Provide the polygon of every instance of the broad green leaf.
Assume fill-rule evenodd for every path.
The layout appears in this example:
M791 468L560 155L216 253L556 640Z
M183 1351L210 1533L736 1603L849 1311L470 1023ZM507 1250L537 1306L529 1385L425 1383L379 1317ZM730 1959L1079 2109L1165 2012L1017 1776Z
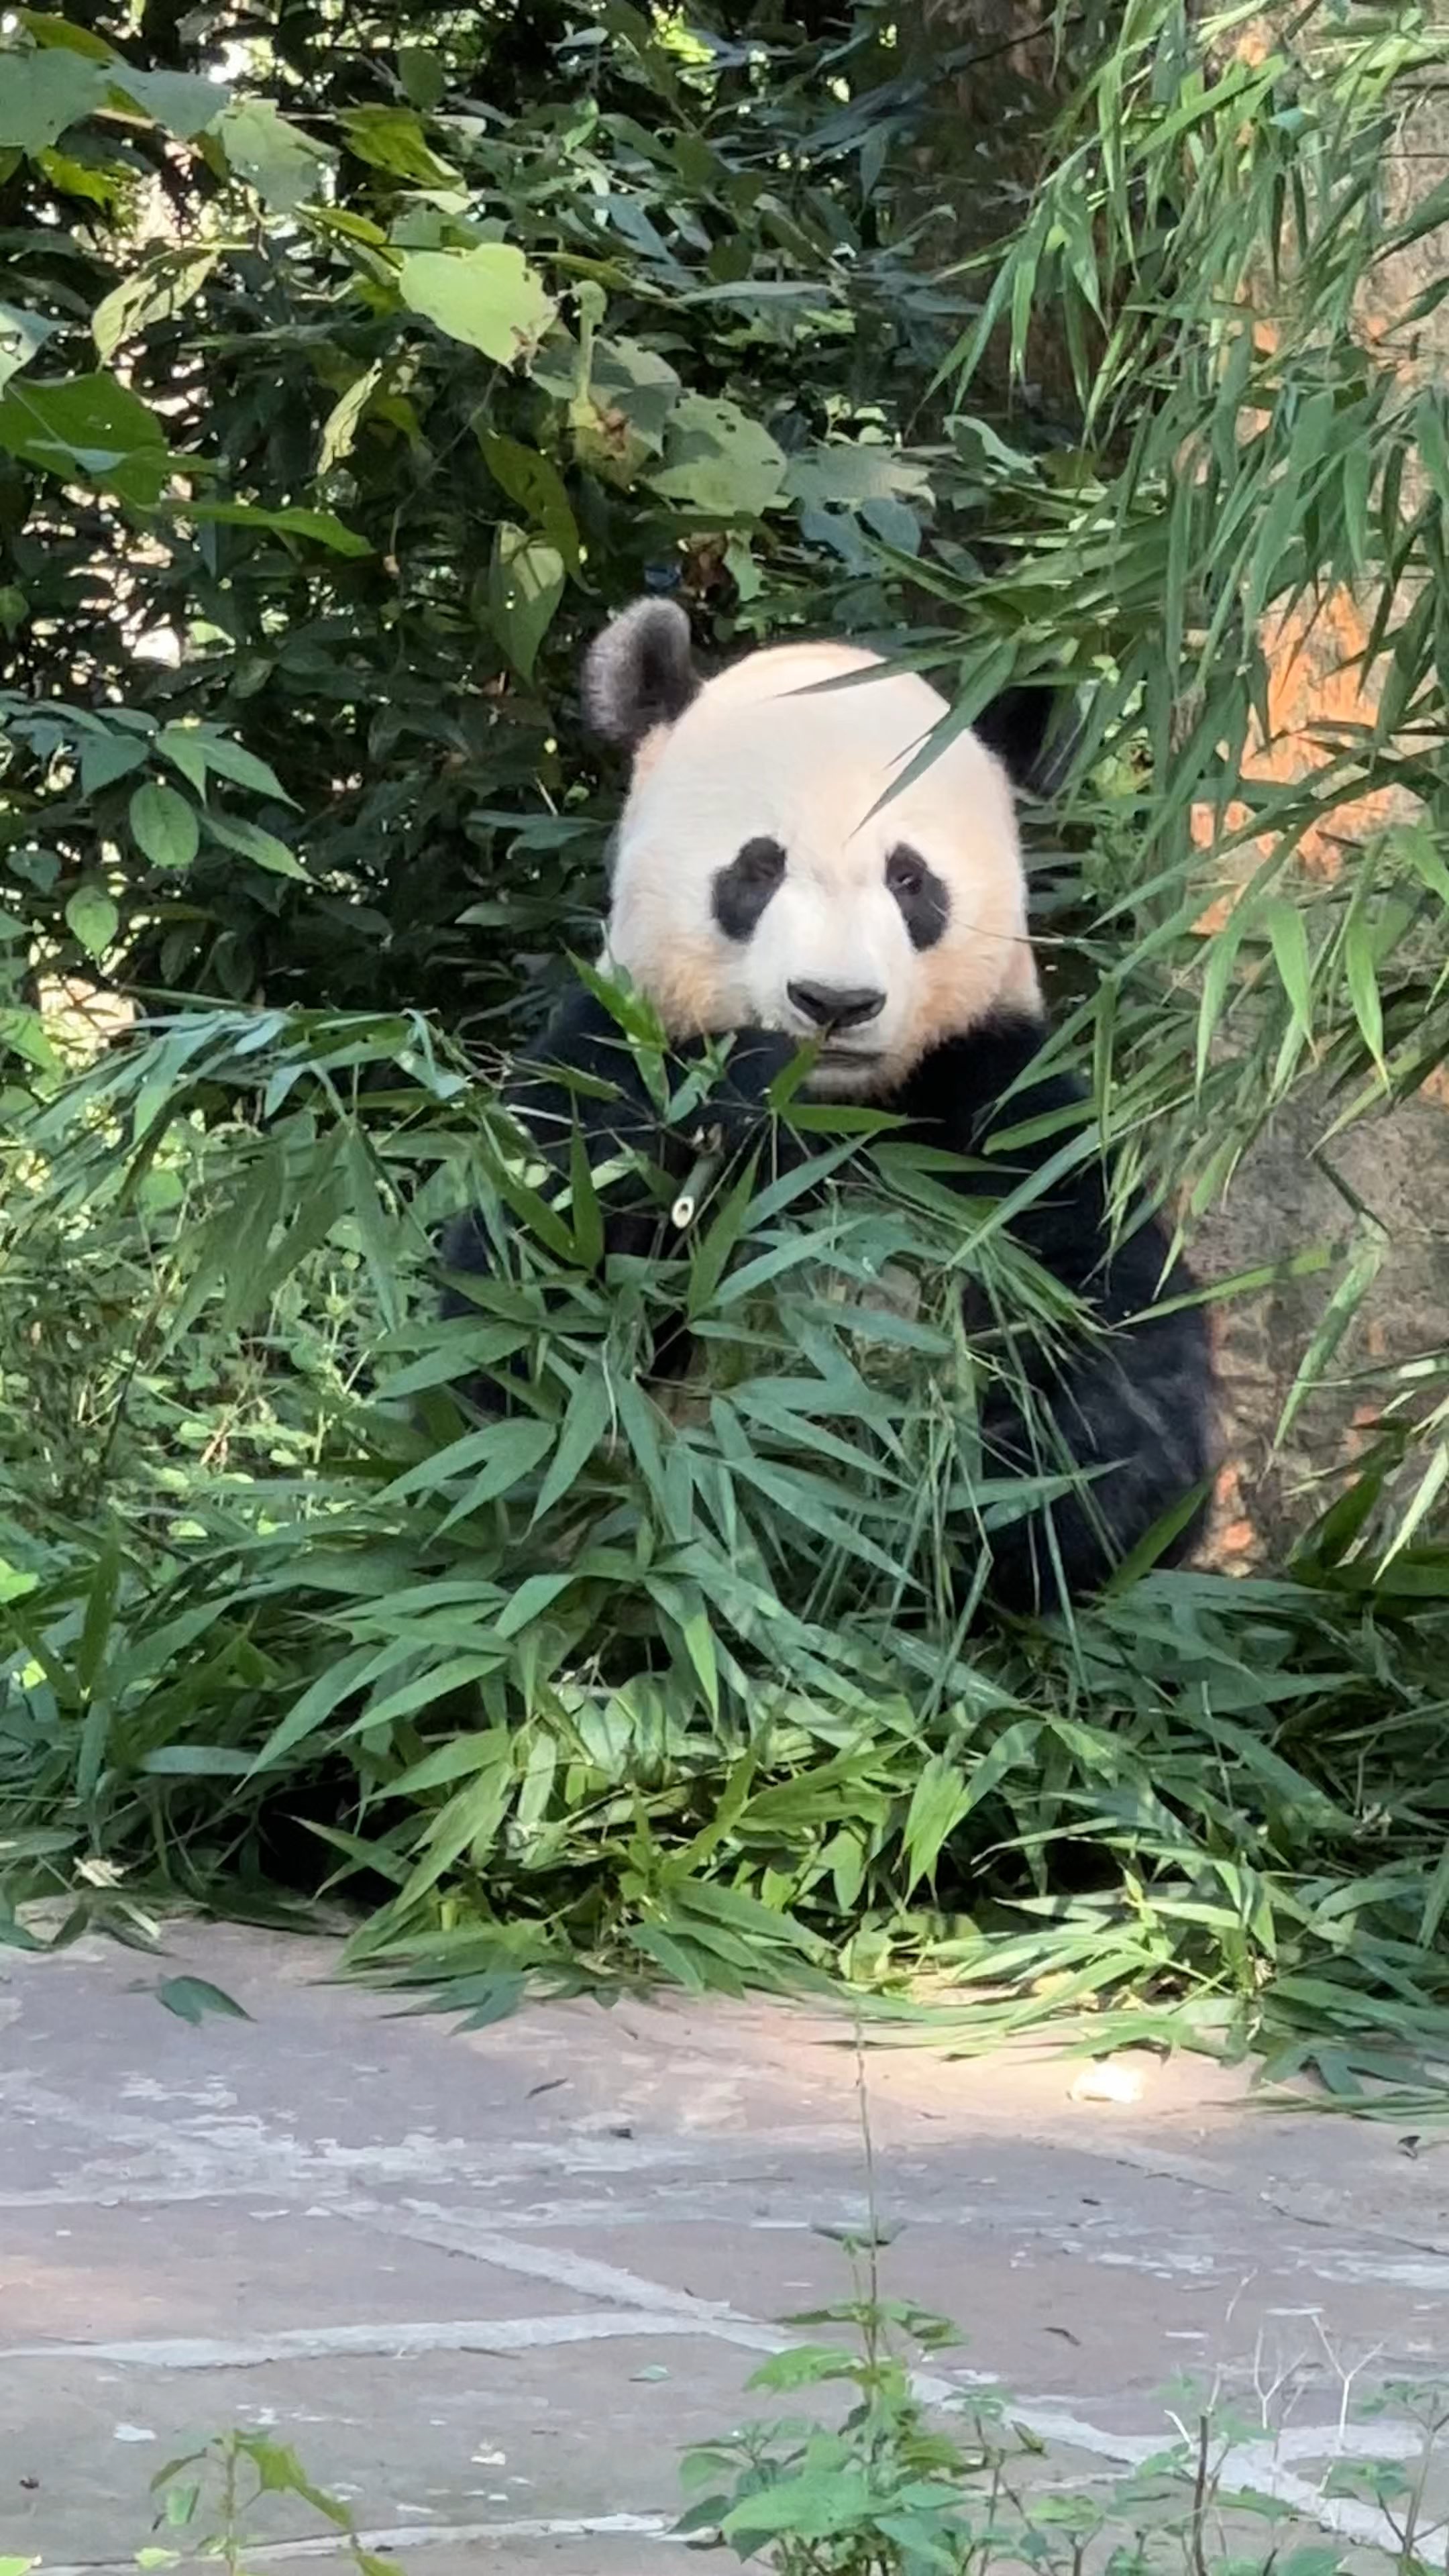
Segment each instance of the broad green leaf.
M863 2462L850 2461L835 2468L782 2477L745 2497L724 2517L721 2532L744 2555L753 2554L752 2541L786 2535L806 2541L826 2540L857 2527L870 2528L872 2499L868 2469Z
M252 2017L228 1994L209 1980L189 1975L181 1975L165 1979L145 1990L153 1993L166 2009L187 2022L197 2026L207 2015L247 2020Z
M565 569L572 575L579 569L579 542L577 526L561 476L549 458L515 440L489 431L480 432L480 446L489 471L509 497L525 510L545 540L561 556Z
M1392 845L1395 852L1438 897L1441 902L1449 907L1449 868L1438 847L1436 835L1425 824L1412 824L1395 830Z
M267 872L310 883L307 870L293 852L273 834L243 819L224 815L208 809L205 818L208 835L223 846L236 852Z
M119 926L119 914L114 899L99 886L83 884L70 896L65 907L65 920L72 934L89 955L97 959L103 957L113 943Z
M577 461L609 483L629 488L648 461L661 455L667 424L682 394L681 377L660 352L632 340L594 340L585 369L582 352L568 352L568 366L556 355L553 343L541 354L534 371L538 381L567 403Z
M726 545L725 566L742 603L748 603L759 596L763 588L763 575L748 539L738 532L732 532Z
M424 1671L383 1693L375 1692L348 1732L352 1734L393 1727L399 1719L409 1719L477 1681L496 1668L499 1658L497 1651L463 1653L430 1663Z
M438 105L445 93L447 82L444 66L434 52L419 45L401 45L398 52L398 76L406 96L415 108L427 112Z
M429 1827L421 1855L399 1894L398 1907L402 1914L439 1881L465 1850L485 1853L493 1843L510 1804L514 1787L510 1745L502 1729L481 1738L491 1757L481 1768L482 1775L450 1799Z
M770 434L732 401L686 393L673 410L666 433L664 466L647 477L653 489L701 513L729 521L760 516L783 498L786 467L784 453Z
M410 1651L405 1641L382 1648L380 1653L369 1645L361 1645L334 1661L312 1681L274 1727L251 1766L254 1774L278 1765L330 1719L343 1704L382 1673L399 1665Z
M250 1755L232 1748L200 1742L187 1742L164 1746L143 1757L140 1767L148 1776L187 1778L246 1778L251 1768Z
M211 128L233 173L261 197L271 212L287 214L319 196L336 156L286 119L268 99L248 99L224 109Z
M0 448L68 482L92 485L145 505L158 500L171 471L162 423L135 394L108 375L98 373L38 383L29 378L12 378L0 406Z
M55 1053L46 1029L43 1015L37 1010L19 1005L0 1006L0 1048L7 1049L48 1076L54 1077L59 1069Z
M61 326L57 320L0 301L0 396L15 374L28 365Z
M699 1603L682 1621L680 1631L687 1655L703 1690L711 1717L718 1721L720 1700L718 1655L714 1633L705 1607Z
M712 1991L740 1992L739 1980L717 1970L716 1962L691 1943L680 1939L657 1922L647 1921L633 1927L631 1935L634 1945L654 1961L670 1979L687 1993L702 1994Z
M457 187L460 174L435 153L427 141L417 114L412 107L366 106L345 110L339 120L350 151L372 166L424 188Z
M889 444L854 441L818 445L790 459L783 480L784 491L803 508L852 507L885 499L929 501L930 489L927 467Z
M216 268L218 255L214 250L188 253L167 253L154 263L137 271L100 300L91 317L92 332L100 357L109 364L122 342L146 330L154 321L174 319L192 301Z
M199 725L165 725L156 737L156 748L204 798L208 774L212 772L238 785L287 804L296 803L285 791L274 770L251 750L222 736L211 726Z
M384 374L383 362L379 360L361 373L334 406L324 423L317 467L318 478L324 478L350 453L366 409Z
M214 125L220 111L230 107L231 89L201 74L165 69L140 70L117 62L113 71L114 88L121 96L180 139L190 140Z
M455 1737L437 1747L388 1783L385 1794L392 1798L411 1797L440 1786L451 1786L454 1782L503 1761L511 1750L505 1730Z
M427 319L452 339L462 341L503 366L530 360L554 318L556 306L520 249L510 243L490 242L465 251L419 251L403 256L397 284L404 304Z
M706 1231L696 1237L691 1258L688 1306L692 1318L708 1312L727 1266L743 1234L756 1196L757 1175L753 1162L746 1167L712 1216Z
M773 2355L749 2374L746 2385L749 2390L784 2391L858 2376L861 2365L856 2355L844 2346L799 2343Z
M186 869L195 857L199 846L199 825L196 811L184 796L162 783L148 782L136 790L129 803L130 832L144 856L161 869Z
M1421 1948L1428 1949L1434 1942L1449 1905L1449 1847L1445 1848L1435 1868L1426 1894L1418 1931L1418 1940Z
M108 92L109 82L104 66L67 50L39 49L32 51L0 50L0 149L14 149L33 156L56 142L66 128L93 113Z
M223 524L309 540L339 554L356 557L372 552L369 541L347 526L331 512L300 505L280 508L267 508L239 502L190 501L178 507L178 515L202 524Z
M87 734L80 744L80 776L83 795L91 796L110 783L144 765L150 754L146 740L133 734Z
M117 59L113 45L94 31L48 9L23 6L13 13L14 22L36 47L60 49L109 67L113 74Z
M917 555L921 545L921 522L915 511L893 496L882 495L865 499L859 506L860 517L867 529L885 545L904 555Z
M537 655L563 595L565 580L564 560L553 546L503 521L496 530L489 580L489 618L493 631L515 669L525 678L532 678Z

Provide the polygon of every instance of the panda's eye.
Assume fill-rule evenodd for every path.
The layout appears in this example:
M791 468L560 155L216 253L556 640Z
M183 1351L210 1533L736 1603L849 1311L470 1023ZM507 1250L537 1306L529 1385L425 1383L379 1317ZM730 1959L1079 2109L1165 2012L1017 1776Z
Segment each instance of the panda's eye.
M899 844L888 855L885 870L886 883L899 908L913 946L918 950L928 949L942 938L950 918L950 895L947 887L915 849Z
M916 852L903 845L891 852L886 863L886 882L891 892L899 898L919 895L929 873L925 863Z

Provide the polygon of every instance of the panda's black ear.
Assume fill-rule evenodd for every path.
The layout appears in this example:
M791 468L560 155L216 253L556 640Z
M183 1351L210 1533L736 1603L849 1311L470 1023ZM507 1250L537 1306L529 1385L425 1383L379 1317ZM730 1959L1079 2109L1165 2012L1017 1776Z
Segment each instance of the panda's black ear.
M1060 689L1022 686L1006 689L975 718L972 731L1004 764L1014 790L1044 795L1059 784L1069 758L1074 729Z
M633 751L651 730L676 723L701 686L692 658L688 615L676 601L645 597L611 620L587 651L583 671L583 709L591 730L607 741Z

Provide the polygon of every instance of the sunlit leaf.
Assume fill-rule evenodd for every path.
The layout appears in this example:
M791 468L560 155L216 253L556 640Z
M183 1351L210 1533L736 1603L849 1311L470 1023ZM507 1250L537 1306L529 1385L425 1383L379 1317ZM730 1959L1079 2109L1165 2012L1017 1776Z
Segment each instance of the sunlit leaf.
M320 194L335 155L326 147L313 141L299 126L285 118L270 100L252 98L222 109L212 128L230 169L276 213L289 213Z
M520 249L510 243L490 242L464 252L411 252L402 259L397 281L403 302L452 338L464 342L502 365L529 361L553 319L556 306Z

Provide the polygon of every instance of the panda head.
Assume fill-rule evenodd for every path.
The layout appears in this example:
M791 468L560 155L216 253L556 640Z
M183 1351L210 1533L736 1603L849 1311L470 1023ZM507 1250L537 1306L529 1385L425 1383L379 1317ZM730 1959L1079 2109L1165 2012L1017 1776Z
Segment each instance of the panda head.
M633 752L633 774L615 845L605 959L652 1001L674 1037L760 1026L819 1044L811 1088L842 1099L887 1093L931 1047L1002 1009L1040 1014L1012 790L1027 781L1041 752L1050 702L1042 691L1013 691L952 741L898 795L890 793L948 707L918 675L893 673L870 651L830 642L762 649L703 683L693 667L686 614L674 603L645 599L613 620L592 646L584 668L584 708L595 732ZM829 691L820 683L880 671Z

